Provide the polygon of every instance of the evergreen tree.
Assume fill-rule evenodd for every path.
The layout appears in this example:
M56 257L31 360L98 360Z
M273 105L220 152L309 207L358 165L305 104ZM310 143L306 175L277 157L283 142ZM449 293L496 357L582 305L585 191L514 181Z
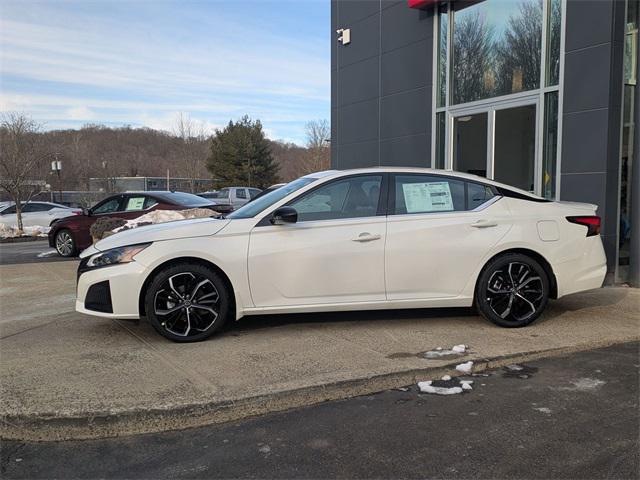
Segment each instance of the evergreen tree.
M278 182L278 170L271 152L270 143L266 138L259 120L253 121L246 115L236 122L231 121L223 130L217 130L211 142L210 152L207 161L207 167L215 181L217 187L237 185L264 188Z

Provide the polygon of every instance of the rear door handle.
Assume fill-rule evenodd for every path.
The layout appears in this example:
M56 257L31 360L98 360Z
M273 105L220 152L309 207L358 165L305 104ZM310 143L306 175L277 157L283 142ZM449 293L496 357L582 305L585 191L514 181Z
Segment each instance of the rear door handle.
M352 239L352 241L357 242L363 243L377 240L381 239L381 235L375 234L371 234L367 232L363 232L357 237Z
M471 224L472 227L479 228L483 228L494 227L498 225L496 221L490 220L479 220Z

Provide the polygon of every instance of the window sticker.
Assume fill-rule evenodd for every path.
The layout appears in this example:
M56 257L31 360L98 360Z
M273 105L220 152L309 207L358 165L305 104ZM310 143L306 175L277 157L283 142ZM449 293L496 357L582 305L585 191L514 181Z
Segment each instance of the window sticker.
M454 209L450 187L448 182L431 182L427 183L409 183L403 184L403 190L406 209L407 213L431 212L442 211L453 211Z
M131 197L133 198L129 198L126 209L127 211L131 211L142 210L143 208L145 198L143 197Z

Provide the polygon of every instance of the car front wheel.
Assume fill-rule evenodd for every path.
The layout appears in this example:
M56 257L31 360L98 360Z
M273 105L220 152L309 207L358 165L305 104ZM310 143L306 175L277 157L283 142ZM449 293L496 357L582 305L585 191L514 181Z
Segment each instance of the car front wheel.
M157 274L150 284L145 296L145 309L147 317L156 331L165 337L176 342L192 342L206 339L222 327L231 311L230 291L223 280L213 269L201 264L185 263L171 266Z
M69 230L63 229L56 233L55 240L55 247L59 255L63 257L71 257L77 254L77 250L76 245L72 234Z
M475 297L476 306L482 316L502 327L522 327L528 325L537 319L546 307L549 297L549 280L545 271L537 261L525 255L513 253L502 255L490 261L483 270L478 280Z

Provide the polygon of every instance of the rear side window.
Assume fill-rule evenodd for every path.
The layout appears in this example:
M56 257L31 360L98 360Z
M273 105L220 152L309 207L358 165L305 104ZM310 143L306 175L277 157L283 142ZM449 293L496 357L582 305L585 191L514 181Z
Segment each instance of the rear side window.
M443 177L426 175L397 175L395 179L395 214L406 214L465 211L465 189L464 182Z
M151 197L146 197L144 203L144 209L146 210L153 207L153 206L157 205L158 202L153 198Z
M247 197L245 189L236 189L236 197L242 199L246 199Z
M480 206L495 196L494 192L489 186L480 184L472 183L468 182L467 185L467 209L472 210Z
M2 211L2 213L3 215L8 214L15 214L16 212L16 206L14 205Z
M261 191L257 189L249 189L250 198L253 199L258 195Z
M144 209L144 205L146 198L145 196L129 196L127 200L125 211L140 211Z

